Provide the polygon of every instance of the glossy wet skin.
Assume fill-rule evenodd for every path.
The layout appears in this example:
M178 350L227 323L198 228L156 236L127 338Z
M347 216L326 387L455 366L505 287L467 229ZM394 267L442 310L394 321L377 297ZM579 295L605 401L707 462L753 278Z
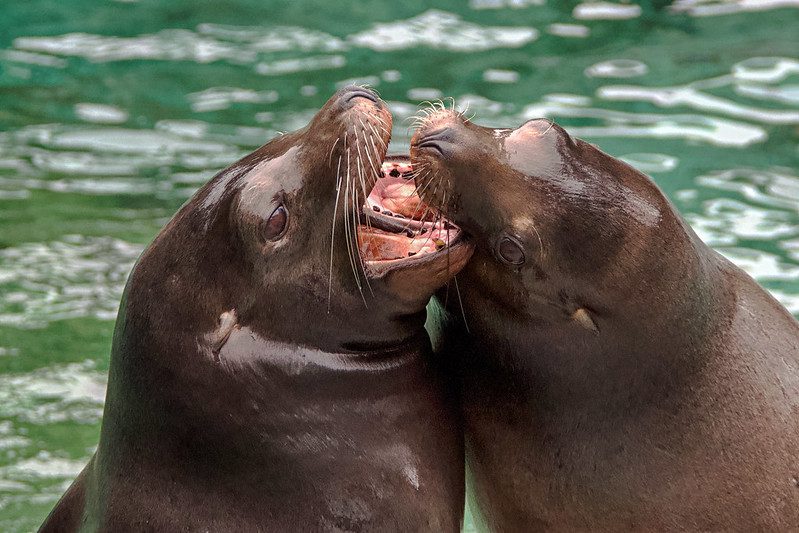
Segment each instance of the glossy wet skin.
M217 175L188 201L143 253L128 279L115 330L100 441L95 455L51 515L43 531L108 530L316 531L325 530L458 530L463 511L462 436L445 380L436 370L424 329L425 307L431 295L466 263L472 246L454 235L449 245L404 257L382 254L380 244L399 240L392 231L370 236L378 251L363 250L358 235L370 233L371 222L362 217L364 204L375 183L389 139L391 118L385 105L372 91L350 86L335 94L305 128L276 138ZM378 206L394 197L388 193L374 200Z
M648 177L544 120L531 121L513 129L486 129L445 110L430 115L411 141L411 161L428 176L419 183L422 199L438 208L470 234L478 249L458 278L462 298L453 302L437 296L440 357L450 360L461 382L468 473L476 519L494 531L630 531L785 530L799 524L799 492L791 481L798 466L795 449L799 436L794 407L799 401L799 323L747 275L701 242Z
M478 277L499 307L545 321L571 321L574 313L585 307L596 325L621 293L635 289L626 284L624 261L632 261L635 268L644 268L658 259L638 243L661 222L661 210L669 209L667 201L646 178L628 179L629 167L581 140L573 138L559 126L543 119L532 120L515 129L484 128L450 111L433 114L413 137L411 153L415 166L431 169L425 181L419 184L424 199L474 236L480 260L489 262ZM474 261L472 271L482 262ZM602 284L597 283L597 277L605 278ZM621 221L613 214L624 214Z

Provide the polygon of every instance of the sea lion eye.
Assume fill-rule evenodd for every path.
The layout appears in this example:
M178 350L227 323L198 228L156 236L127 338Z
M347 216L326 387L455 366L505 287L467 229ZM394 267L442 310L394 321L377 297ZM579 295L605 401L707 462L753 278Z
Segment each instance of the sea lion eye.
M267 220L264 221L262 225L262 237L268 240L277 240L282 236L286 228L288 215L286 210L283 205L279 205L272 213Z
M497 246L497 254L500 260L509 265L519 266L525 262L525 256L524 251L520 243L511 237L505 237L501 238Z

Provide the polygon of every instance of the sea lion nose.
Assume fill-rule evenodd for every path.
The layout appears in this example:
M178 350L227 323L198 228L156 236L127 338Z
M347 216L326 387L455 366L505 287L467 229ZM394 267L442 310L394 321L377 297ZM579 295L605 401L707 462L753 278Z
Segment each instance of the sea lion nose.
M363 87L353 85L345 87L339 92L339 100L344 103L350 103L357 100L359 98L363 98L377 104L379 100L376 94L372 91Z
M456 133L452 127L445 127L433 131L420 137L413 142L414 147L418 149L428 149L436 151L445 156L445 146L454 144L456 140Z

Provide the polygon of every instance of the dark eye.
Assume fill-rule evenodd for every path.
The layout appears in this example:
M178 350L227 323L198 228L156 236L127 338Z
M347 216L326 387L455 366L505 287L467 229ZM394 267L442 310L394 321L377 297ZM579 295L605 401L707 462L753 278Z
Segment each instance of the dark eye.
M262 237L268 240L276 240L282 236L286 228L288 215L286 209L281 205L274 210L267 220L262 223Z
M524 251L520 243L514 239L508 236L501 238L497 246L497 254L500 260L507 264L517 266L523 264L525 261L525 256Z

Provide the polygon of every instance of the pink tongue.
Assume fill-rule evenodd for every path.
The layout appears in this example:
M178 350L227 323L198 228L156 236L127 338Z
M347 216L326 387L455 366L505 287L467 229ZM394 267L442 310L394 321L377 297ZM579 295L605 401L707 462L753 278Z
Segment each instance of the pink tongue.
M395 178L387 177L379 179L369 196L377 205L381 205L384 210L388 210L394 214L401 214L408 218L420 218L425 211L425 207L421 200L417 194L414 182L400 178Z
M383 177L378 179L369 196L372 205L380 206L383 210L387 210L394 214L399 214L409 218L420 219L428 210L416 192L414 180L402 178L402 174L409 172L413 169L408 163L384 163L382 169Z

